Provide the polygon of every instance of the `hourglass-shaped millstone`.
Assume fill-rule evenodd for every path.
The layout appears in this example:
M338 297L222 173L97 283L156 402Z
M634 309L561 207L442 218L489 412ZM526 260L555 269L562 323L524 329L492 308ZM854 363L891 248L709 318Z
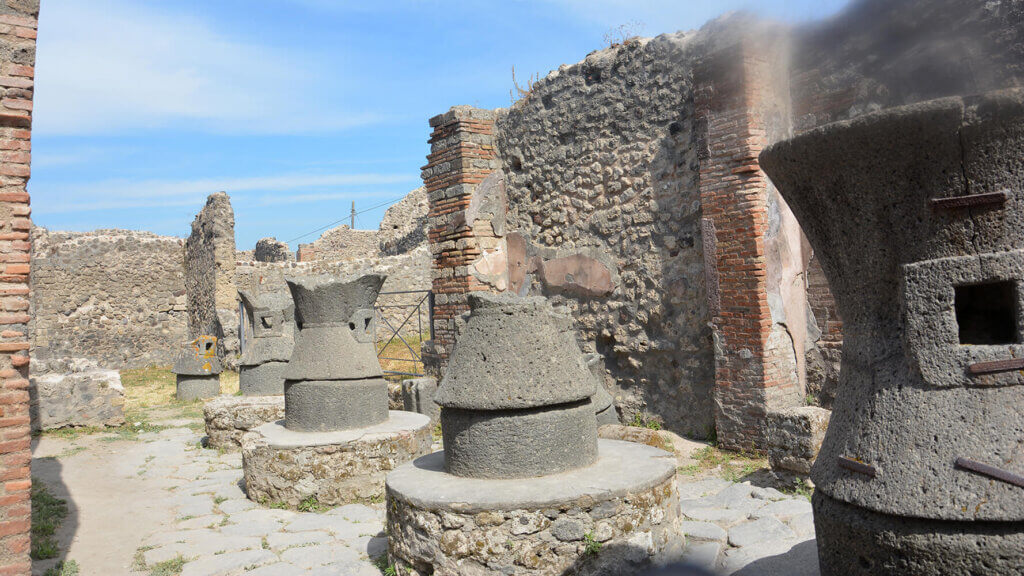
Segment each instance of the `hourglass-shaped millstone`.
M176 397L180 400L192 400L217 396L220 392L220 384L219 375L222 371L222 364L216 352L217 344L217 337L203 335L185 345L177 357L171 371L176 375Z
M471 313L452 353L443 381L435 394L435 402L443 407L441 416L447 471L458 476L485 478L513 478L541 476L591 465L597 458L596 422L590 398L595 392L593 379L573 334L544 298L522 298L505 295L470 295Z
M388 417L388 401L387 388L377 357L374 341L374 303L385 280L384 276L372 274L349 280L326 276L286 279L294 301L297 332L291 357L285 372L285 425L289 430L321 432L365 427L385 421Z
M822 574L1018 574L1024 563L1024 323L1024 101L1024 91L1014 90L967 98L947 98L889 110L818 128L764 150L760 164L793 210L823 266L844 324L842 370L831 422L812 471L818 545Z
M245 342L245 349L239 362L239 388L244 396L275 395L284 394L284 372L293 350L295 326L294 321L294 305L290 294L286 292L268 292L256 294L240 290L239 295L244 305L247 319L251 328L252 337Z

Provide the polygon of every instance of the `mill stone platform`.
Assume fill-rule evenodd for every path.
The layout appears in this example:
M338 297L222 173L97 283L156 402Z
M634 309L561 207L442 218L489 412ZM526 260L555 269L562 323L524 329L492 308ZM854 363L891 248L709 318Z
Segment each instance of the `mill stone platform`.
M282 420L264 424L243 435L241 440L246 488L250 500L266 503L283 503L293 508L312 497L321 505L332 506L359 502L378 501L384 497L384 476L397 466L430 452L432 441L430 418L421 414L391 410L386 421L371 426L324 432L307 432L288 430Z
M635 443L601 439L597 461L589 466L540 477L507 479L460 477L445 472L444 452L436 452L401 466L387 476L389 555L396 568L416 574L454 575L459 574L556 575L567 573L592 574L640 574L652 564L673 562L683 553L684 541L679 524L679 504L675 481L676 461L668 452Z
M205 429L207 436L207 446L232 452L240 449L242 437L251 430L262 425L280 420L285 417L285 403L283 395L269 396L227 396L221 395L204 404Z

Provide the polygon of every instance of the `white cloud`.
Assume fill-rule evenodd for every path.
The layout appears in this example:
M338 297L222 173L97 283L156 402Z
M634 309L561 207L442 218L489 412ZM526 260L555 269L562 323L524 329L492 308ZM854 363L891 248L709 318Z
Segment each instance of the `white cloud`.
M371 111L326 109L314 99L324 91L315 72L302 64L310 59L298 53L235 38L198 18L159 8L125 0L48 0L41 16L38 47L34 131L43 134L119 133L128 130L186 127L198 131L257 133L286 133L335 130L382 120Z
M297 191L343 187L401 185L400 189L415 187L419 180L415 175L370 173L366 174L292 174L239 178L135 181L115 180L78 185L64 186L51 185L41 189L34 187L31 192L37 201L34 214L51 214L132 208L153 208L195 205L200 206L207 195L216 191L225 191L237 197L236 203L263 206L281 204L297 204L339 199L394 196L394 190L384 192L357 190L342 192L331 190L303 193ZM267 192L259 197L249 197L252 192Z

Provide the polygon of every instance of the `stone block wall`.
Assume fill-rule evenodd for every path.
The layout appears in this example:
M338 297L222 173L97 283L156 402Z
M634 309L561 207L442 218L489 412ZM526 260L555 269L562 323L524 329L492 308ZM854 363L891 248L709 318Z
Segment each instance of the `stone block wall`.
M27 576L31 573L30 548L30 471L29 362L29 310L30 234L31 225L29 199L26 187L30 174L31 116L33 96L36 34L39 5L38 0L7 0L0 3L0 149L0 325L0 452L0 574L7 576Z
M520 293L544 294L572 310L586 347L603 355L618 409L628 421L636 411L660 416L672 430L703 438L713 429L712 398L714 375L700 228L700 199L692 69L699 52L697 38L680 33L640 39L593 53L580 63L564 66L537 82L523 99L500 115L495 127L508 197L507 235L510 289Z
M421 187L412 191L404 198L387 209L379 226L377 234L380 252L385 255L393 255L406 253L426 244L427 240L426 236L428 203L425 188Z
M469 266L486 251L498 250L502 242L488 218L475 219L470 209L473 193L486 177L499 167L494 140L494 112L465 106L456 106L446 113L431 118L430 152L427 165L423 167L422 176L430 207L428 214L428 241L433 260L431 276L435 302L433 321L433 336L430 362L440 367L445 365L457 334L456 320L469 309L467 298L468 292L492 290L490 286L470 273Z
M336 261L352 260L377 256L379 252L377 231L352 229L347 224L326 231L313 243L300 245L298 251L299 261L319 260Z
M184 268L188 315L188 339L194 339L201 335L210 335L218 338L218 353L228 367L234 367L239 353L238 328L238 299L234 276L236 259L234 228L234 214L227 193L219 192L209 196L205 205L192 222L191 234L185 242L184 253Z
M117 369L171 364L177 351L187 336L187 321L182 239L126 230L102 230L91 232L60 232L37 228L33 229L31 296L32 309L31 336L33 358L45 362L87 357L104 368Z
M235 281L238 289L255 292L272 291L288 291L285 279L307 275L327 274L342 275L354 275L373 272L385 274L387 278L381 292L396 292L430 290L430 273L431 259L427 247L421 247L406 254L341 261L314 260L303 262L274 262L242 261L236 262ZM415 304L424 294L381 295L377 304L391 306L383 311L388 322L397 329L411 309L398 307ZM413 336L421 329L414 316L402 330L402 335ZM378 337L382 338L387 332L387 325L382 318L378 318ZM429 331L424 304L424 331Z

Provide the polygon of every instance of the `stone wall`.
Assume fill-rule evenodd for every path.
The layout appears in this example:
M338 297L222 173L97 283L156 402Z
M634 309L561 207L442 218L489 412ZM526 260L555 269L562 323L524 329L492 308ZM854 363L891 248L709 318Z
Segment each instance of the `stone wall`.
M36 227L33 231L31 295L32 310L31 337L33 358L44 361L78 358L89 358L105 368L117 369L172 364L175 353L188 336L184 273L182 263L183 241L179 238L125 230L102 230L84 233L51 231Z
M271 262L237 261L235 280L238 289L255 292L268 291L289 291L284 279L319 274L353 275L371 272L385 274L387 278L381 292L397 292L430 290L430 255L426 247L422 246L407 254L342 261ZM382 295L378 300L378 305L391 306L383 311L388 322L397 329L411 309L397 306L416 304L425 294L399 294L395 295ZM414 315L401 332L410 336L418 333L421 328ZM378 339L387 335L387 323L378 317ZM429 331L426 316L426 305L424 303L422 331Z
M31 227L29 197L26 187L30 175L31 115L33 96L36 34L39 4L38 0L5 0L0 3L0 145L0 325L0 423L0 464L3 474L0 490L0 575L25 576L31 574L31 561L29 556L31 512L30 499L30 428L28 382L30 344L28 332L30 250L29 233Z
M699 164L694 143L696 137L692 70L698 54L695 38L683 33L636 40L591 54L581 63L561 67L536 83L529 94L498 117L496 133L507 189L510 288L520 293L542 293L573 310L586 347L602 354L613 381L616 405L627 419L640 410L660 417L674 430L701 437L713 429L712 396L714 373L700 228Z
M228 367L234 367L239 352L238 331L238 299L234 276L236 259L234 228L234 215L229 196L224 192L209 195L205 206L193 220L191 234L185 242L184 268L188 315L188 338L193 339L201 335L210 335L218 338L218 352Z
M347 224L326 231L313 243L300 245L298 252L300 261L322 260L331 261L344 261L377 256L379 252L379 244L377 231L352 229Z
M421 187L412 191L404 198L387 209L379 226L378 232L379 250L383 255L392 255L406 253L426 244L428 202L425 188Z

